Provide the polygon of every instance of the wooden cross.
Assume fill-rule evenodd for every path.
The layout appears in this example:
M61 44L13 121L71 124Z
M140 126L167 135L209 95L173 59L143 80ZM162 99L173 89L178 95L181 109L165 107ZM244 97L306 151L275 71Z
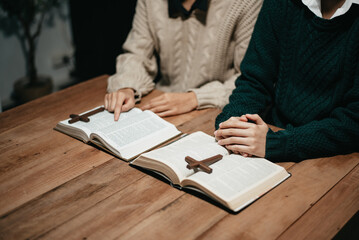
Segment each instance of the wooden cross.
M88 122L91 120L88 117L100 112L104 111L105 109L104 107L100 107L100 108L94 110L82 115L72 114L70 114L70 118L72 118L67 122L71 124L76 122L79 121Z
M187 156L185 157L185 161L188 163L187 166L188 169L194 169L199 168L201 169L205 172L209 174L212 173L212 167L211 169L208 165L212 164L222 159L224 157L220 154L213 156L200 161L196 160L189 156Z

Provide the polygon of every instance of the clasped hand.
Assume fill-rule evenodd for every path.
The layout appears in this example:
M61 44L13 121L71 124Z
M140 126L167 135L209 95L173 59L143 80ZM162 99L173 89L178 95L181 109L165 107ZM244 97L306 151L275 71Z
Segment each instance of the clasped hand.
M260 157L265 157L266 140L266 136L269 129L267 125L258 114L247 114L240 117L232 117L226 121L221 123L218 130L214 132L215 137L219 144L226 147L229 150L236 154L240 154L244 156L250 156L254 155ZM248 120L254 121L252 123L248 121Z

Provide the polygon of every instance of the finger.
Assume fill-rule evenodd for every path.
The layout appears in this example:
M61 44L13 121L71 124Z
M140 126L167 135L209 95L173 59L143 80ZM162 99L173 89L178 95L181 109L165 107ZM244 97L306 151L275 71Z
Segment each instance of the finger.
M108 107L107 105L108 109L106 109L110 112L114 111L109 108L111 108L112 100L112 94L110 94L110 96L109 94L107 98L108 100Z
M152 100L147 104L145 105L140 109L145 110L149 110L154 108L158 106L165 105L166 105L166 102L162 100L155 100L157 101Z
M133 108L135 104L135 102L134 98L130 98L126 99L122 107L122 111L125 112L126 112Z
M248 153L240 152L239 154L243 156L244 157L248 157L250 155Z
M107 101L107 110L110 111L111 111L110 108L112 96L112 94L108 94L106 97Z
M159 116L162 117L166 117L175 115L174 111L172 110L168 110L168 111L161 112L159 113L155 113Z
M239 118L241 121L248 122L248 120L246 116L244 115L243 115Z
M235 152L242 152L249 153L250 151L249 147L244 145L226 145L225 147L229 150Z
M239 117L231 117L225 121L219 124L228 123L239 121Z
M217 129L214 133L215 138L217 141L223 139L224 137L219 134Z
M106 94L104 98L104 107L107 111L108 102L108 98L107 100L108 97L108 94Z
M153 98L153 99L150 100L150 102L154 102L163 101L164 99L164 94L162 94L158 96Z
M225 132L223 132L223 129L218 129L216 132L216 133L215 137L219 139L217 140L229 137L231 137L231 135L225 135Z
M114 120L117 121L118 121L120 114L121 113L124 100L124 98L123 97L119 97L116 102L115 108L114 111Z
M234 136L235 137L249 137L251 134L251 132L246 130L247 129L231 128L226 128L222 129L217 130L217 135L225 138Z
M117 99L117 95L119 94L113 93L112 93L110 97L110 100L109 111L113 112L115 110Z
M150 108L149 104L147 104L143 106L138 107L140 108L140 109L144 111L144 110L148 110Z
M218 144L223 145L239 144L244 145L248 145L248 141L247 138L239 137L227 137L229 138L225 138L218 141Z
M220 136L215 136L215 139L218 141L222 139L224 139L224 137Z
M240 154L244 157L251 157L254 155L243 152L240 152L242 153L238 153Z
M161 95L156 97L152 99L146 104L142 107L142 110L148 110L152 107L164 104L165 100L164 101L164 96L163 94Z
M152 107L147 110L149 110L155 113L160 113L171 110L170 107L171 106L161 104L161 105L152 106Z
M257 125L261 125L266 124L261 117L257 114L246 114L246 117L250 120L254 121Z
M247 123L249 122L240 121L239 119L237 120L228 120L225 122L220 123L219 126L221 129L230 128L235 128L246 129L251 127L252 123Z

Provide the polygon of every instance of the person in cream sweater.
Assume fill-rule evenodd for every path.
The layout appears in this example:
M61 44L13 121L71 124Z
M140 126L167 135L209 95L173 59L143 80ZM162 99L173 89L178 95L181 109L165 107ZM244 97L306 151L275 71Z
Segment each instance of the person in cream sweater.
M257 0L138 0L132 28L123 46L124 53L118 56L116 66L116 73L108 78L107 93L104 100L106 109L114 112L115 120L118 120L120 113L129 110L145 95L155 88L161 90L163 94L151 100L143 109L149 109L162 117L180 114L196 109L215 107L221 108L227 104L229 96L235 87L234 82L240 74L239 67L247 48L262 2Z

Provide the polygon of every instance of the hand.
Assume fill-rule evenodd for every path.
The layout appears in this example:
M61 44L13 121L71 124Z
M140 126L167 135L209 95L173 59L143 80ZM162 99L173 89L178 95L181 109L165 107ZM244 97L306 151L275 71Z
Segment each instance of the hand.
M105 95L104 102L105 109L111 112L114 112L114 121L118 121L121 112L125 112L128 111L134 107L135 105L134 90L130 88L125 88L117 91L116 92L108 93Z
M253 154L244 153L246 152L241 152L234 150L230 151L233 152L235 154L239 154L245 157L251 157L252 155ZM239 120L244 122L248 122L248 117L247 119L246 115L242 115L242 116L237 118L237 120ZM218 141L225 138L224 136L222 136L218 135L217 131L215 131L214 134L217 141ZM230 137L231 136L226 136L226 137Z
M161 117L176 115L188 112L194 110L198 104L196 96L194 92L188 92L186 93L165 93L153 99L147 104L142 107L142 110L150 110L152 111Z
M218 141L225 138L230 137L230 136L219 135L216 130L214 133L214 135L216 140ZM240 116L242 117L234 117L230 118L234 120L235 119L236 119L240 121L247 122L248 122L248 120L246 116L244 115Z
M265 157L266 137L269 128L265 122L256 114L246 114L245 117L249 120L254 121L254 123L245 122L243 117L233 117L219 125L220 128L215 132L216 139L218 140L218 144L225 146L229 150L240 153L245 153L261 157Z
M242 152L236 152L234 153L239 154L245 157L252 157L252 154L250 154ZM248 117L247 119L246 115L242 115L239 119L244 122L248 122Z

